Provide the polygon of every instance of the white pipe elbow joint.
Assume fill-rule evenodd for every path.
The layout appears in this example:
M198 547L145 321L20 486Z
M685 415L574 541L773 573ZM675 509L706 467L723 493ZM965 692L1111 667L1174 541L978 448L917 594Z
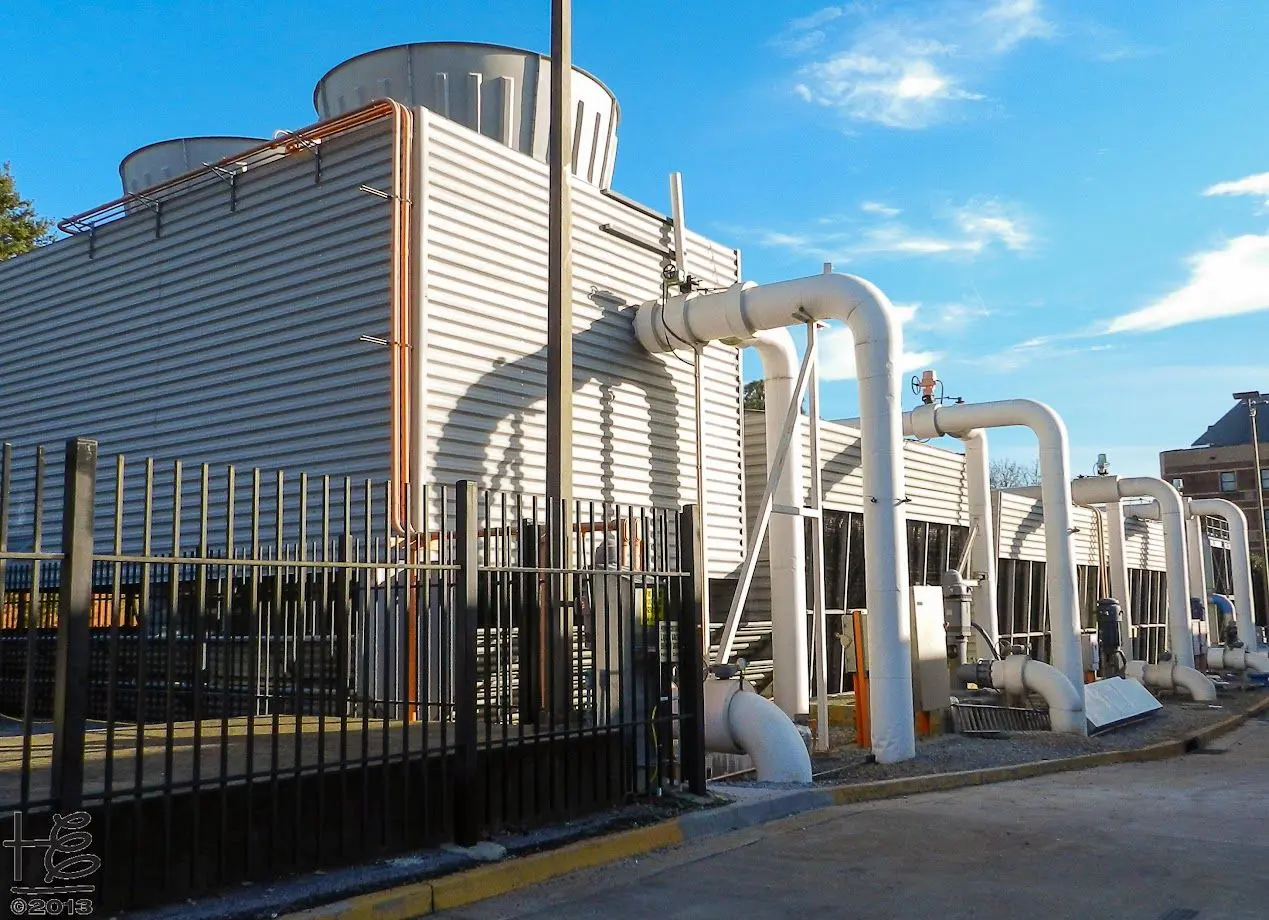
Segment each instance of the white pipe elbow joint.
M753 761L758 780L764 782L807 784L812 782L810 755L802 736L793 722L776 704L757 693L747 682L740 680L723 680L711 678L704 682L706 750L722 753L748 754Z
M994 687L1016 695L1024 695L1030 691L1036 692L1048 702L1052 729L1056 732L1086 734L1087 726L1083 701L1076 689L1062 672L1044 662L1036 661L1024 655L1015 655L992 663L991 676Z
M1175 660L1153 664L1138 660L1127 662L1125 675L1146 687L1174 692L1179 690L1186 692L1194 701L1213 702L1217 697L1215 684L1209 677L1193 668L1182 665Z

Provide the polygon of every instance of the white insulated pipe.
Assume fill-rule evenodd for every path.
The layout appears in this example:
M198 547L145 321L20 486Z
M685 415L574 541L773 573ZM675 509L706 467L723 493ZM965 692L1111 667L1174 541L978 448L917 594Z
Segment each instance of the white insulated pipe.
M1185 509L1180 495L1175 488L1163 480L1153 477L1120 477L1108 475L1080 478L1071 483L1073 500L1082 505L1102 504L1113 505L1125 498L1154 498L1162 524L1167 575L1169 637L1173 658L1182 666L1194 668L1194 656L1190 628L1190 587L1186 561ZM1123 539L1121 526L1119 537L1121 544Z
M1221 518L1227 523L1230 535L1235 612L1239 637L1247 648L1257 648L1254 608L1254 597L1252 588L1248 524L1244 512L1234 503L1225 499L1205 499L1191 498L1188 502L1191 515L1207 515Z
M1051 726L1055 732L1086 734L1087 728L1082 691L1083 683L1074 684L1057 668L1023 655L1012 655L1002 660L965 665L958 670L958 675L968 681L977 683L982 669L990 664L989 674L992 687L1016 696L1024 696L1029 692L1035 692L1045 699L1049 706Z
M1231 649L1214 645L1208 647L1207 656L1207 663L1210 670L1222 670L1248 671L1261 674L1269 674L1269 656L1259 652L1249 651L1245 648Z
M861 411L866 568L873 755L884 764L915 757L906 535L900 388L897 376L902 332L890 301L874 284L855 276L832 273L763 285L740 283L720 292L671 296L665 304L644 304L635 316L635 333L648 352L661 353L718 340L740 344L759 330L785 327L815 320L844 322L852 332Z
M1200 602L1205 621L1209 602L1208 589L1208 571L1204 545L1203 533L1204 523L1200 516L1190 513L1186 499L1186 534L1188 565L1188 573L1191 597ZM1187 631L1190 626L1187 621Z
M1061 418L1049 406L1031 400L1017 399L975 404L923 405L910 412L912 432L916 437L931 438L946 435L962 437L974 429L1020 426L1030 428L1038 439L1046 550L1046 583L1051 621L1052 661L1076 690L1082 705L1084 672L1080 637L1081 629L1076 562L1072 538L1071 493L1067 433Z
M805 545L802 517L787 513L775 513L769 524L768 549L773 621L772 642L774 666L773 696L777 706L791 717L809 713L808 635L806 618ZM762 363L766 409L765 420L766 465L768 470L780 446L786 415L794 396L799 370L799 362L796 347L788 328L757 330L751 338L741 344L757 351ZM790 454L773 494L774 504L790 508L801 508L804 504L802 463L804 431L800 411L788 447Z
M710 678L704 682L705 734L705 750L720 753L747 754L753 759L758 781L808 784L812 783L811 760L806 745L793 722L778 706L758 693L745 681L738 679L725 680Z
M1213 702L1217 697L1215 684L1208 676L1193 668L1182 665L1174 659L1154 664L1139 660L1129 661L1126 666L1125 673L1127 677L1147 687L1171 691L1183 690L1195 701Z
M1108 534L1110 596L1119 602L1121 609L1121 644L1125 650L1125 658L1132 658L1132 622L1129 572L1125 547L1126 537L1122 504L1118 501L1106 503L1106 514Z
M986 433L979 429L971 429L960 437L964 445L967 500L971 529L976 533L970 551L970 564L978 583L971 596L971 619L987 636L992 648L986 654L994 654L999 648L999 635L997 613L997 552L991 501L989 448ZM905 413L905 421L910 417Z

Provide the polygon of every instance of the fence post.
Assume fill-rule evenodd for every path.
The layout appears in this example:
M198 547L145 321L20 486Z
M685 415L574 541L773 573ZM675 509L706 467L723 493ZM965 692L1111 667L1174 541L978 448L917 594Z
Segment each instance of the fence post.
M58 631L56 657L51 797L57 809L64 813L81 808L83 795L85 731L88 707L90 622L92 604L93 542L95 483L98 444L95 440L76 438L67 441L62 512L62 560L60 570Z
M708 573L697 568L696 540L699 506L685 505L679 518L679 570L686 572L681 588L682 602L679 606L678 632L679 636L678 676L681 760L685 777L691 792L698 795L706 795L706 773L704 711L704 661L709 645L702 618L705 591L708 585Z
M479 841L482 819L477 756L477 650L478 580L478 497L475 483L465 480L456 483L456 554L455 615L454 619L455 715L456 772L455 779L455 842L462 846L473 846Z

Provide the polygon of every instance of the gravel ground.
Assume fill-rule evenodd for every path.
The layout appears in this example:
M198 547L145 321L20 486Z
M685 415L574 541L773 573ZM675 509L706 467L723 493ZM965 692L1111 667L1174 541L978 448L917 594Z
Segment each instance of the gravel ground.
M1264 690L1224 693L1215 704L1164 699L1161 713L1136 724L1089 738L1043 732L1017 732L995 738L947 734L919 740L916 759L896 764L879 764L867 761L868 755L854 746L853 729L833 729L833 751L812 758L815 782L831 785L861 783L919 775L977 769L1068 757L1089 753L1140 748L1163 741L1178 740L1230 716L1244 711L1267 696Z

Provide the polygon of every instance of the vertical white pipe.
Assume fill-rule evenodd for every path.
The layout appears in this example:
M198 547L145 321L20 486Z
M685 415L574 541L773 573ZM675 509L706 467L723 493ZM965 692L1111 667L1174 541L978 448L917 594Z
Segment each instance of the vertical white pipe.
M1187 501L1192 515L1206 514L1223 518L1229 527L1231 548L1231 563L1239 637L1247 648L1254 650L1257 645L1250 559L1250 550L1247 519L1241 508L1227 499L1194 499Z
M901 407L898 369L902 333L889 299L874 284L853 275L827 274L758 286L741 283L719 293L671 297L667 304L646 303L635 316L635 331L644 347L655 354L676 349L685 341L743 340L756 331L816 320L841 320L852 330L861 412L866 570L869 616L868 653L871 665L872 752L880 763L892 763L915 757L909 610Z
M1082 699L1084 671L1080 637L1082 625L1078 600L1078 581L1073 542L1072 503L1067 433L1061 418L1048 406L1031 400L1017 399L989 403L921 406L909 413L913 433L919 437L962 436L972 429L1015 426L1029 427L1038 440L1046 551L1046 582L1051 624L1050 635L1052 664L1065 675Z
M809 713L808 639L806 618L805 545L802 518L788 513L774 513L769 524L768 551L773 625L774 699L779 708L792 717ZM755 348L762 362L765 399L764 417L767 466L769 470L780 447L786 415L795 395L799 363L793 339L786 327L757 331L744 345ZM804 499L803 470L804 438L800 412L787 448L789 455L773 496L774 505L801 509Z
M976 429L966 432L961 439L964 444L967 499L971 530L976 533L970 554L973 576L979 582L972 595L972 619L990 638L991 650L983 650L979 657L990 657L992 650L999 649L999 637L997 607L997 551L991 502L989 449L985 431Z
M826 619L825 602L825 566L823 532L822 471L820 449L820 423L818 363L819 358L817 322L807 322L807 349L812 361L809 393L810 453L811 484L810 505L814 516L811 520L812 530L813 612L815 645L814 654L817 690L817 729L815 739L817 752L829 751L829 723Z
M1132 657L1130 580L1125 549L1126 538L1122 506L1119 501L1106 502L1106 506L1109 552L1109 575L1111 596L1121 604L1121 641L1126 659Z
M1204 550L1204 522L1202 516L1197 514L1188 514L1186 525L1188 590L1189 597L1200 600L1205 616L1204 623L1208 607L1207 568ZM1190 661L1179 659L1182 663L1192 667L1194 663L1194 654L1193 621L1190 614L1190 605L1187 599L1185 620L1187 647L1190 651Z

